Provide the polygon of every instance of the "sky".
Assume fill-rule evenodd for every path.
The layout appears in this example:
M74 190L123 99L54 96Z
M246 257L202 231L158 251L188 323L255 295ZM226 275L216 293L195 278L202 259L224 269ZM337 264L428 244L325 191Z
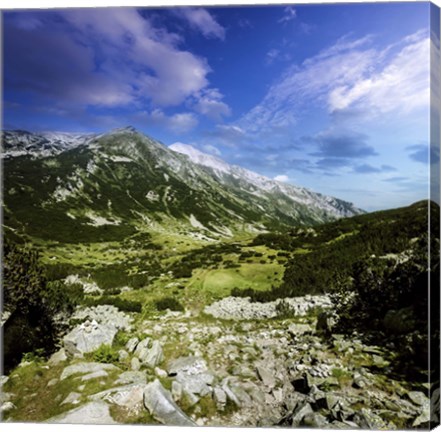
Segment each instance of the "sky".
M306 4L302 5L226 7L63 9L3 12L4 63L3 128L36 131L102 132L115 128L131 125L167 145L180 142L275 179L347 200L368 211L402 206L428 197L429 154L430 86L430 54L439 61L439 28L431 31L429 3Z

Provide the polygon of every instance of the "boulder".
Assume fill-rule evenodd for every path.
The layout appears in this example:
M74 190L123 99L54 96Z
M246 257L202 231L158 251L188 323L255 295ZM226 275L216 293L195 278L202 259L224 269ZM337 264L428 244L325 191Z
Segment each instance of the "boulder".
M139 339L136 337L132 337L134 338L129 339L125 346L126 350L130 353L133 353L135 350L139 342Z
M78 404L80 401L81 394L80 393L72 392L61 402L61 405L66 404Z
M257 374L259 378L265 386L269 387L271 389L275 387L276 385L276 380L272 372L268 369L261 365L260 365L256 367Z
M109 406L105 403L101 401L95 401L74 409L55 417L52 417L44 422L51 423L74 424L117 424L110 415Z
M421 406L425 405L425 404L429 403L429 399L427 395L420 391L411 391L407 393L408 398L415 404Z
M178 372L184 372L189 375L194 375L208 370L207 365L204 359L200 357L192 356L182 357L172 361L168 364L167 371L170 376L178 375Z
M48 361L48 364L51 365L56 365L68 359L64 348L62 348L53 354L51 356Z
M0 410L0 414L9 411L14 410L12 409L16 408L14 404L12 402L8 401L2 404L1 403Z
M98 378L103 378L108 376L108 373L104 370L99 370L92 372L81 377L81 381L87 381Z
M173 400L171 394L162 385L159 380L156 380L146 386L143 394L144 404L154 418L165 425L180 426L194 426L196 425L178 406Z
M90 396L89 398L93 400L97 400L101 399L120 406L124 407L129 410L139 412L142 410L143 402L143 394L145 386L144 384L133 383L124 386L116 387L109 389L103 391Z
M146 384L147 380L145 373L137 371L126 371L119 375L118 379L115 382L115 384L128 384L133 383L142 384Z
M112 364L88 362L82 362L80 363L76 363L66 367L63 371L60 377L60 380L63 380L73 375L78 374L82 374L82 375L96 372L101 371L115 371L120 369Z
M131 367L132 371L139 371L141 366L141 364L138 358L137 357L133 357L131 361Z
M164 358L162 347L159 341L153 341L153 342L150 349L149 348L144 357L139 357L141 362L152 368L153 368L162 362Z
M111 345L118 330L114 325L99 324L95 321L90 322L89 320L79 325L64 337L63 342L66 353L73 356L82 357L84 353L88 353L94 351L102 345L105 344Z

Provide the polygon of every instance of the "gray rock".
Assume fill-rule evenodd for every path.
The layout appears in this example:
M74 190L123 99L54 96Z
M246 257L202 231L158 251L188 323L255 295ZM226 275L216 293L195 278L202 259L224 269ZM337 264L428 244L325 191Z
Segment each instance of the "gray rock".
M184 372L189 375L195 375L207 371L207 365L204 359L200 357L189 356L187 357L181 357L177 359L172 361L168 364L167 371L169 375L173 376L178 374L178 372Z
M139 358L143 357L147 354L151 339L148 337L146 338L137 344L134 353L134 355ZM129 348L128 351L130 352Z
M9 381L9 377L5 375L1 375L0 378L0 388L1 388Z
M305 415L302 421L302 425L311 428L321 429L325 428L328 424L328 422L324 416L318 413L310 413Z
M80 393L72 392L61 402L61 405L66 404L78 404L80 401L81 394Z
M182 385L178 382L177 381L173 381L172 384L171 392L172 394L173 400L177 402L178 401L181 399L183 391Z
M272 389L276 386L276 380L271 371L263 366L260 365L256 367L257 374L259 378L263 383L266 386Z
M133 353L135 350L139 342L139 339L136 337L132 337L134 338L129 339L125 346L126 350L130 353Z
M370 429L379 430L388 429L387 425L381 417L374 413L370 410L365 408L361 408L355 415L353 420L357 424L363 429Z
M52 365L56 365L68 359L64 348L62 348L53 354L51 356L48 361L48 364L54 366Z
M218 409L218 410L222 410L225 408L227 401L227 395L223 389L219 387L215 387L213 391L213 394L214 400Z
M96 370L98 371L92 372L81 377L81 381L88 381L93 379L107 377L108 375L108 373L104 370Z
M155 367L154 371L156 376L161 377L159 378L164 378L168 375L166 371L158 367Z
M55 417L46 420L47 423L78 424L117 424L110 415L109 406L105 403L101 401L91 402Z
M93 400L101 399L117 405L122 406L132 411L136 411L138 412L142 410L143 402L143 394L145 386L146 385L142 384L133 383L128 385L108 389L90 396L89 398Z
M147 382L147 378L145 374L145 373L137 371L126 371L119 375L118 379L115 382L115 384L128 384L132 383L141 384L146 384Z
M143 398L144 396L144 404L154 418L163 424L177 426L194 426L196 425L176 404L173 400L170 393L162 386L158 379L153 382L148 384L145 388Z
M428 402L429 404L429 399L427 395L420 391L412 391L407 393L408 398L415 404L418 405L422 406L427 404Z
M431 409L429 401L422 406L422 409L420 415L415 419L413 423L413 427L421 426L422 425L426 426L430 424L431 418Z
M133 357L131 361L131 367L132 371L139 371L141 364L138 358L137 357Z
M17 407L12 403L13 402L8 401L2 404L1 403L0 409L0 413L4 413L12 410Z
M82 362L80 363L76 363L66 367L63 371L60 377L60 380L63 380L73 375L78 374L82 374L82 375L99 371L115 371L120 369L112 364L88 362Z
M129 358L129 355L127 351L125 350L119 350L118 353L118 358L119 362L123 362Z
M139 357L141 362L152 368L153 368L162 362L164 358L163 353L163 351L161 345L158 341L153 341L151 348L147 351L146 355L142 357L141 356Z
M182 385L184 392L193 394L197 394L203 397L204 396L210 394L212 390L210 387L214 380L214 376L210 373L206 372L195 375L191 375L185 372L179 372L176 376L176 381Z
M77 310L72 317L73 319L82 320L87 320L95 321L99 324L116 328L116 330L123 330L130 331L133 318L123 312L118 310L115 306L109 305L100 305Z
M305 416L313 415L314 413L310 404L308 403L304 403L297 408L292 417L291 422L292 427L298 427L301 423Z
M99 324L95 321L91 322L87 321L76 327L62 339L66 353L73 356L82 357L84 353L92 352L104 344L111 345L118 330L115 326L106 324Z
M48 380L47 386L50 387L55 385L60 381L56 378L51 379L49 382Z

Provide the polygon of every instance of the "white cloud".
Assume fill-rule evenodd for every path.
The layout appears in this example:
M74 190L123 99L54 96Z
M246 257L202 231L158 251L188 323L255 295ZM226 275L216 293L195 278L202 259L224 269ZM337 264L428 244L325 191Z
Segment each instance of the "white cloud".
M156 28L148 19L144 18L134 8L107 8L93 10L74 9L63 11L62 15L72 26L76 33L76 39L80 41L90 50L95 51L106 58L98 67L113 79L113 83L116 87L121 82L127 83L125 90L129 97L136 100L149 99L157 106L175 106L185 101L188 97L197 93L208 85L206 75L210 72L210 68L205 60L187 51L179 49L177 43L181 40L178 36L162 28Z
M280 182L285 182L289 181L289 177L286 175L278 175L273 178L273 179Z
M328 103L331 111L352 108L358 108L373 114L381 114L393 111L408 113L416 109L428 106L430 89L429 80L429 39L425 37L418 40L413 40L392 58L388 60L384 66L372 73L367 72L364 76L352 82L337 86L329 95Z
M194 109L201 114L216 120L221 120L223 116L227 116L231 115L231 109L226 103L222 102L223 96L218 89L206 89L201 92L196 96L197 100Z
M188 132L196 127L198 123L196 116L192 113L178 113L168 116L160 109L156 109L151 112L144 111L136 115L135 120L144 123L147 127L148 125L163 127L177 134Z
M292 127L305 112L313 107L327 107L329 113L349 108L351 112L369 116L380 115L385 112L400 112L408 114L427 105L429 101L429 44L426 32L418 32L389 47L378 49L372 47L372 36L367 36L357 40L342 38L329 48L306 60L300 65L293 65L286 69L280 78L271 86L261 102L242 117L236 124L249 133L260 133L272 129Z
M296 18L297 14L295 8L291 6L289 6L284 9L284 14L282 18L277 21L280 23L285 23L290 21Z
M187 20L191 27L199 31L207 38L217 38L223 40L225 39L225 28L220 25L215 19L206 9L200 8L195 8L188 7L184 8L179 8L176 13Z

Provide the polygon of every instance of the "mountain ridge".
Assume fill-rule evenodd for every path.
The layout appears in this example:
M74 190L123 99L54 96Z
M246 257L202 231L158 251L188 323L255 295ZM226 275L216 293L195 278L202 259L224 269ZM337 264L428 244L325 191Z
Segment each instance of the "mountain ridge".
M131 127L124 127L102 134L39 133L6 131L2 133L5 188L5 220L12 228L32 232L34 236L53 238L54 234L44 225L48 217L57 221L60 231L70 230L79 234L92 235L91 227L107 236L97 238L121 238L108 233L120 231L127 235L141 230L182 232L203 241L214 241L219 238L230 237L236 232L260 232L283 226L316 224L343 217L363 213L350 203L310 191L304 188L280 183L240 167L232 166L224 162L224 173L216 172ZM59 241L63 237L55 235Z

